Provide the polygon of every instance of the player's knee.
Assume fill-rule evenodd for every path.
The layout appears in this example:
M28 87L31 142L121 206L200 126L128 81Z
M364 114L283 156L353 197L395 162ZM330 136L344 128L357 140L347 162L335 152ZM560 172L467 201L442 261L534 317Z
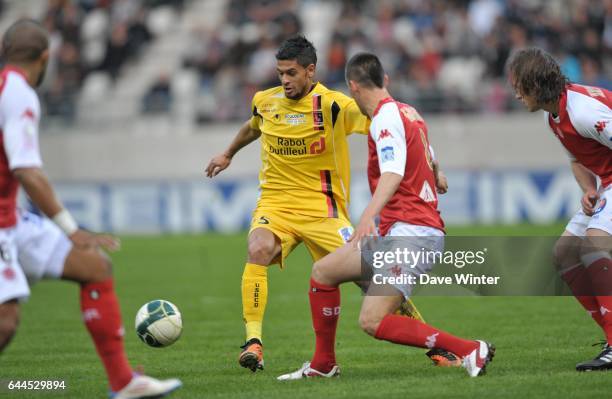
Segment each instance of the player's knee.
M580 243L576 240L580 240L580 238L563 236L557 240L553 248L553 263L558 270L562 270L570 266L573 266L580 262Z
M320 283L324 283L325 277L324 270L321 265L321 261L318 261L313 264L311 275L311 278L316 281Z
M326 265L325 257L323 259L316 261L313 265L311 274L311 278L319 283L330 286L334 286L338 285L338 281L336 281L334 275L329 272L333 269L329 267L329 264Z
M370 336L375 336L377 330L381 322L381 318L376 315L369 312L362 312L359 317L359 322L360 328Z
M97 255L93 257L92 264L88 266L91 268L91 274L90 278L88 282L100 282L104 281L108 279L112 276L112 263L108 255L101 251L97 250Z
M272 240L267 240L257 239L249 242L248 247L248 254L249 262L261 265L268 265L272 260L274 256L275 242Z
M553 259L553 263L557 269L561 269L561 265L567 251L567 247L563 245L559 242L561 241L559 239L555 244L553 248L553 254L552 252Z
M4 348L15 334L17 330L19 323L19 306L15 303L9 303L0 305L0 351Z
M603 261L609 264L611 257L609 251L600 241L594 239L586 238L583 242L579 252L580 262L587 268L599 262Z

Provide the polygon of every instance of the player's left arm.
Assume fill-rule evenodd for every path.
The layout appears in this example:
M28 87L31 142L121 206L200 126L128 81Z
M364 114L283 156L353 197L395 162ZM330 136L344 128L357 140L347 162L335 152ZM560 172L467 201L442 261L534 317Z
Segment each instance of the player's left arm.
M574 159L571 160L571 169L575 178L583 193L581 200L581 205L584 213L588 216L592 216L595 210L595 206L598 200L597 185L597 181L594 174L584 166Z

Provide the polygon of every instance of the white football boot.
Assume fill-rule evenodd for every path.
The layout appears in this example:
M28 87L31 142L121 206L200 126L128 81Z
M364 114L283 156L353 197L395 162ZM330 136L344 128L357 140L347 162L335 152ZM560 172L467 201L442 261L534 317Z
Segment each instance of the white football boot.
M125 387L111 396L112 399L126 399L157 398L164 397L182 386L182 382L177 379L160 380L144 375L135 375L132 379Z
M282 375L276 378L280 381L297 380L305 378L318 377L329 378L336 377L340 375L340 368L336 365L327 373L323 373L310 367L310 362L305 362L301 368L294 372Z
M487 365L492 361L495 353L495 346L486 342L478 340L479 346L473 351L463 358L463 366L471 377L477 377L485 374Z

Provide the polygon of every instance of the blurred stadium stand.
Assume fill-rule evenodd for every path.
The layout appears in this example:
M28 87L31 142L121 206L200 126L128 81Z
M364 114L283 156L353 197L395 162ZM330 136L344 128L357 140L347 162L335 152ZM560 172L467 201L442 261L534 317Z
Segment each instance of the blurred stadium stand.
M561 61L565 72L574 81L612 89L612 0L343 0L284 0L4 0L1 22L4 27L18 16L25 15L41 19L53 34L53 60L43 92L48 114L61 122L90 124L139 119L142 111L149 111L147 94L164 78L170 95L157 100L168 102L161 110L178 119L201 123L242 120L249 115L249 101L256 90L276 84L274 54L279 41L300 30L315 43L319 54L318 76L327 86L343 88L343 66L348 57L360 50L376 49L392 78L392 91L397 98L414 105L425 113L502 113L517 107L503 78L503 66L513 49L529 45L544 47Z

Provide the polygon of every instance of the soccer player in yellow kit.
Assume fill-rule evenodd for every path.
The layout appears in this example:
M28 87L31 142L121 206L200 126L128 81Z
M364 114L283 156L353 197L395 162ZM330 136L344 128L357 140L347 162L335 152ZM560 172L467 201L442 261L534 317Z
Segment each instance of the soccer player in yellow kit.
M248 257L242 279L243 316L246 328L246 341L239 358L240 365L253 371L263 369L262 324L268 293L267 278L268 266L277 263L284 267L284 260L300 242L304 242L314 261L318 260L343 245L353 233L347 210L350 182L350 162L347 136L352 133L368 134L369 121L360 111L354 100L340 92L330 90L314 80L317 58L314 46L304 36L295 36L283 42L276 55L280 86L256 93L252 101L252 117L242 127L226 151L214 157L206 168L207 177L213 177L229 166L234 155L243 147L260 138L262 166L259 175L261 193L252 218L248 239Z

